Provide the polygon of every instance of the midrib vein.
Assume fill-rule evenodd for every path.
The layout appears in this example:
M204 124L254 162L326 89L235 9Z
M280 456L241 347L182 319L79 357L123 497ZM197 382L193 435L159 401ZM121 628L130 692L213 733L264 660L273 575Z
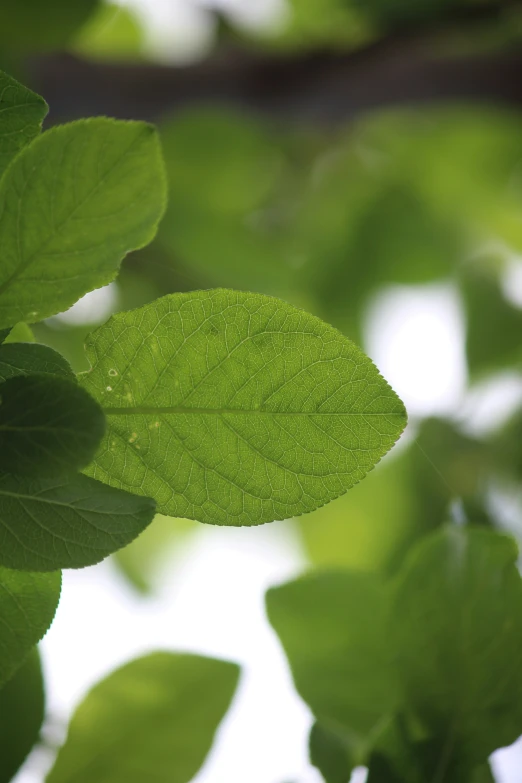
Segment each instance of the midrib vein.
M334 411L330 412L300 411L274 411L259 409L249 409L203 408L176 406L170 407L151 407L141 406L139 407L107 407L103 408L105 416L115 416L138 415L150 416L195 414L200 415L248 415L271 416L374 416L404 416L403 412L344 412Z

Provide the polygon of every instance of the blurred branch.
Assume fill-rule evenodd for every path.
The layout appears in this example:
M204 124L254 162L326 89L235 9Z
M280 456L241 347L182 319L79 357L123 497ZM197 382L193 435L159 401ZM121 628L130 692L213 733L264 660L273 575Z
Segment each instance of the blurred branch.
M52 108L51 122L87 115L105 114L118 117L154 120L164 114L190 105L210 103L230 105L299 122L335 122L351 118L370 109L399 104L416 104L436 101L469 100L522 107L522 53L513 51L471 55L436 56L432 43L443 41L443 34L454 32L466 33L494 22L510 7L522 5L522 0L506 0L497 3L466 7L438 26L422 24L396 31L359 50L348 52L316 51L303 54L275 54L257 49L222 48L202 62L182 67L114 64L88 62L64 54L39 58L31 64L31 85L45 96Z

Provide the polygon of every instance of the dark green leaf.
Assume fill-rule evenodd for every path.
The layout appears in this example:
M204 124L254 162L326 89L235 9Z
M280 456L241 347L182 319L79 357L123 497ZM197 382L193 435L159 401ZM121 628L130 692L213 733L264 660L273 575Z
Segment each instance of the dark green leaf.
M22 152L6 172L0 184L0 241L2 248L2 268L0 274L0 326L8 326L21 320L34 322L67 308L87 292L112 281L126 252L146 245L153 237L165 204L165 184L158 138L153 127L143 123L120 122L98 117L56 127L46 132Z
M474 262L460 280L467 319L466 350L470 372L475 377L504 369L519 368L522 357L522 311L507 300L501 291L499 269L495 269L494 261L490 267Z
M376 575L340 571L336 572L318 572L268 591L266 601L269 620L280 638L289 661L297 690L310 707L317 719L342 731L353 749L353 764L363 760L371 737L398 705L398 690L394 672L391 666L386 628L387 597L384 585Z
M0 7L0 42L3 49L11 49L17 52L58 48L63 48L72 35L88 18L98 4L98 0L53 0L47 3L40 0L17 0L13 2L4 2Z
M46 346L35 343L6 343L0 345L0 381L4 382L9 378L22 375L46 375L63 377L72 381L77 379L67 361L57 352Z
M160 513L216 524L253 525L308 512L339 495L362 479L398 438L407 420L404 406L368 358L355 345L320 320L281 301L260 295L217 290L167 296L138 310L114 316L90 336L86 346L93 370L79 377L82 384L103 406L109 427L94 464L87 469L91 475L114 486L155 497Z
M8 567L26 570L47 571L59 568L76 568L94 564L131 541L152 521L156 505L150 498L138 497L112 488L81 475L63 479L32 479L11 475L0 476L0 562Z
M83 468L91 461L105 432L105 418L102 410L92 397L74 381L48 375L17 376L10 378L0 385L0 471L36 476L50 476L74 472Z
M349 744L342 735L323 724L316 722L312 727L309 740L310 761L321 773L326 783L348 783L354 766L352 759L352 750Z
M0 686L7 682L22 663L31 650L44 635L52 623L59 600L61 587L61 573L57 572L47 574L25 573L0 567L0 623L2 627L2 643L0 647Z
M447 769L470 770L484 762L495 749L512 743L522 732L522 581L516 567L517 551L513 540L484 528L468 529L448 528L434 534L419 545L408 559L395 592L392 631L388 641L393 649L404 702L429 734L440 739L440 781Z
M40 133L43 120L47 114L48 108L46 102L39 96L6 74L0 71L0 177L2 176L6 167L21 149ZM2 35L2 15L5 15L5 10L0 9L0 39Z
M0 783L9 783L28 755L38 738L44 715L44 686L40 660L37 649L33 648L27 659L0 691Z
M216 729L228 708L236 687L239 671L236 665L223 661L186 654L154 653L125 665L94 687L77 710L71 721L68 736L47 779L48 783L142 783L147 779L156 783L188 783L196 774L211 747Z

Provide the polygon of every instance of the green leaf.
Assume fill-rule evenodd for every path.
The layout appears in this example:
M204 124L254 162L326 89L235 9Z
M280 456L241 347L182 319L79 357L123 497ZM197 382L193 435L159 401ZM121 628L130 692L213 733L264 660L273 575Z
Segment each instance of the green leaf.
M101 403L108 420L108 431L89 474L109 484L155 497L160 513L216 524L254 525L308 512L336 497L361 480L398 438L407 420L402 403L360 349L324 322L279 300L260 295L216 290L166 296L136 311L115 315L88 338L87 351L93 369L80 377L80 383Z
M44 686L40 660L37 648L33 648L27 659L0 691L0 783L9 783L28 755L38 738L44 715Z
M351 749L348 742L338 733L321 723L315 722L311 729L309 741L310 761L321 773L326 783L348 783L354 766Z
M153 519L155 511L154 501L111 488L82 475L59 479L33 479L11 475L0 476L0 563L8 567L26 570L47 571L59 568L78 568L94 564L133 540Z
M31 650L44 635L52 623L59 600L61 587L61 573L57 572L47 574L25 573L0 567L0 621L2 628L2 644L0 648L0 686L7 682L22 663Z
M6 74L0 71L0 178L9 163L21 149L40 133L43 120L47 114L48 108L46 102L39 96ZM0 20L5 11L0 10Z
M466 312L467 322L466 351L470 372L475 378L498 371L512 368L519 369L522 358L522 309L516 307L506 299L501 290L498 263L478 264L475 260L460 278L461 290ZM486 312L488 317L483 317Z
M97 118L56 127L46 132L22 152L7 170L0 184L0 242L2 246L2 269L0 273L0 326L8 326L21 320L33 322L68 308L84 294L113 280L124 254L147 244L153 237L165 204L165 186L162 160L157 135L153 127L148 124Z
M4 342L0 347L0 382L5 381L9 378L22 375L24 376L37 374L63 377L70 380L77 380L67 361L57 352L47 346L34 343L14 343Z
M81 56L95 59L121 62L125 60L139 60L144 44L144 30L139 18L131 8L126 8L120 5L113 5L103 4L82 28L72 42L70 48Z
M364 758L369 740L398 705L398 690L389 655L386 622L387 598L384 584L376 575L345 571L317 572L268 591L266 597L268 617L282 643L290 664L296 688L319 721L343 734L353 750L353 763L359 763Z
M0 42L3 49L18 51L33 51L62 48L73 34L87 20L98 4L98 0L52 0L52 2L41 2L41 0L16 0L16 2L5 2L0 7Z
M354 489L329 505L298 521L308 556L314 564L322 566L345 566L353 569L395 571L412 543L447 522L451 515L451 503L458 497L467 517L476 525L479 512L484 520L485 489L495 463L489 447L459 430L454 423L443 419L427 418L419 426L415 440L398 454L390 454Z
M29 325L23 322L18 322L9 332L9 336L5 340L6 343L34 343L35 339L34 335Z
M73 716L65 744L59 752L54 766L46 779L49 783L143 783L144 779L162 783L188 783L196 774L211 747L216 729L228 708L236 687L239 671L235 664L189 654L155 653L129 663L113 673L93 688Z
M45 375L18 376L10 378L0 385L0 471L17 473L23 475L50 476L69 473L84 468L92 459L105 432L105 418L102 410L92 397L73 380Z
M485 761L495 749L512 743L522 732L522 581L516 567L517 551L515 543L509 538L484 528L447 528L430 536L413 551L407 561L395 591L392 629L388 642L393 651L405 704L428 733L439 738L441 781L446 770L469 770Z

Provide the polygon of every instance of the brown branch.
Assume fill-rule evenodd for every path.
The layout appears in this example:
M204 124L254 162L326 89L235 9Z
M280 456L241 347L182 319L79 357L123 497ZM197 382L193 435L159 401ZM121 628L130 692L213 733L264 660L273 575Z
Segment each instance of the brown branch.
M270 55L261 51L223 48L204 61L185 67L171 67L90 63L65 55L40 58L32 64L32 86L46 96L52 110L51 121L61 121L75 117L102 114L119 117L154 120L165 114L190 105L213 104L230 105L297 122L339 122L369 110L390 105L459 100L478 101L522 107L522 54L515 52L441 58L431 53L430 44L444 33L466 30L493 23L509 6L522 5L522 0L505 0L496 4L466 6L436 26L421 24L390 33L366 47L352 52L319 51L298 55Z

